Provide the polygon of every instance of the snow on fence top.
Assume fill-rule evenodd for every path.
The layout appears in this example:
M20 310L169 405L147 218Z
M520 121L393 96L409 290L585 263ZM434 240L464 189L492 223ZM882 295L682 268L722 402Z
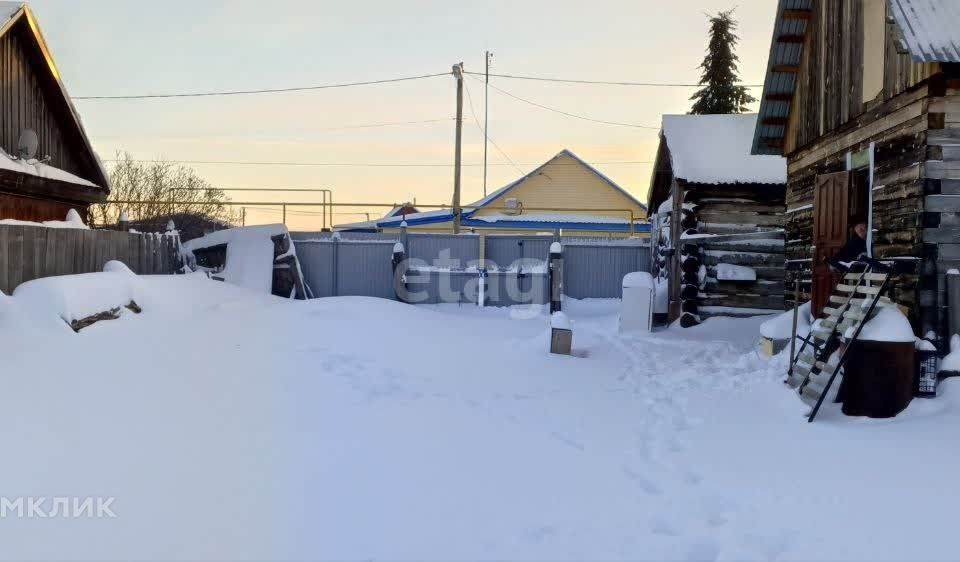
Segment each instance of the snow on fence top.
M751 149L757 117L756 113L739 115L663 115L662 132L670 152L674 177L693 183L717 184L726 183L786 184L786 160L779 156L751 155Z
M25 221L14 219L4 219L0 220L0 226L38 226L50 228L69 229L89 229L89 227L85 224L77 211L71 208L63 221L49 221L39 222Z

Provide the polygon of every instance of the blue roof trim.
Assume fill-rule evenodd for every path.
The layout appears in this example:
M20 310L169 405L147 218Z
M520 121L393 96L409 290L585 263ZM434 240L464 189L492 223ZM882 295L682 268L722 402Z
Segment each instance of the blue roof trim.
M461 224L467 227L490 228L509 228L539 230L544 230L560 228L562 229L600 231L629 232L630 228L627 223L601 223L567 222L521 221L507 221L499 220L495 222L490 222L478 219L464 219ZM650 232L650 226L648 222L634 224L634 233Z

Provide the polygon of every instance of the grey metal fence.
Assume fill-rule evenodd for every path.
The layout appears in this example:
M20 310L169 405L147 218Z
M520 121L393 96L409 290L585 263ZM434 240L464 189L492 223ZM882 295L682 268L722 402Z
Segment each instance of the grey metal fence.
M479 244L484 243L483 254L488 270L484 303L495 306L549 302L549 279L547 263L552 236L519 235L432 234L410 233L405 236L405 249L411 266L407 276L407 290L418 295L416 302L428 303L449 302L453 294L456 302L476 302L479 283L479 273L475 268L481 255ZM291 233L306 280L316 297L354 295L396 298L391 260L394 243L401 240L402 235L378 233L342 233L338 238L326 233ZM574 298L621 298L623 276L631 271L649 271L649 248L646 240L564 238L564 294Z
M564 267L564 294L570 297L579 299L588 298L622 298L622 278L628 273L639 271L649 271L650 261L649 247L645 245L606 245L602 243L567 243L563 247Z
M480 259L479 243L480 237L474 234L429 234L411 233L407 235L406 250L408 258L414 260L421 260L430 265L435 265L443 267L453 266L455 264L442 264L446 260L452 260L456 262L456 267L463 268L473 265ZM438 259L442 263L435 263Z
M391 299L395 297L393 282L392 257L393 241L363 240L318 240L294 240L295 248L299 258L306 282L315 297L344 296L369 296Z

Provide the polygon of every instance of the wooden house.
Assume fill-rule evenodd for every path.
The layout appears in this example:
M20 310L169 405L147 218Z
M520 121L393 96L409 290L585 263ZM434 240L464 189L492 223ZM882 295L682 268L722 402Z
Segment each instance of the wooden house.
M648 229L646 218L647 207L608 177L570 151L564 150L526 175L477 201L462 207L461 222L463 229L486 233L527 233L550 232L560 228L566 235L611 236L647 235ZM395 231L405 219L411 232L448 232L452 230L452 210L439 209L363 222L336 226L336 230L353 231Z
M960 6L956 0L779 0L753 150L754 154L784 155L788 161L786 248L788 263L787 294L791 296L797 283L801 300L811 299L814 312L820 311L835 281L826 261L846 242L852 217L865 217L868 223L867 250L873 257L900 261L899 274L890 296L907 312L918 334L933 330L942 333L944 304L944 271L957 266L960 254Z
M657 280L661 313L666 313L671 321L679 318L685 328L712 316L750 316L782 311L784 307L783 263L784 259L783 225L786 166L783 157L750 155L756 119L755 115L665 115L647 205L657 211L651 218L653 272Z
M30 221L63 220L70 209L76 209L84 219L90 203L105 201L108 191L108 178L88 139L34 16L26 4L18 2L0 2L0 219L16 219Z

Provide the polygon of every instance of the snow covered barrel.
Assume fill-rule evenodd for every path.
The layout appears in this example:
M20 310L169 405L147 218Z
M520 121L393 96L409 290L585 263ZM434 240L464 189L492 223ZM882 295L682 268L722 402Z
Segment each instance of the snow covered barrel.
M652 331L653 322L655 291L654 281L652 275L646 272L631 272L624 277L622 285L622 298L620 320L620 333L636 332L645 333Z

